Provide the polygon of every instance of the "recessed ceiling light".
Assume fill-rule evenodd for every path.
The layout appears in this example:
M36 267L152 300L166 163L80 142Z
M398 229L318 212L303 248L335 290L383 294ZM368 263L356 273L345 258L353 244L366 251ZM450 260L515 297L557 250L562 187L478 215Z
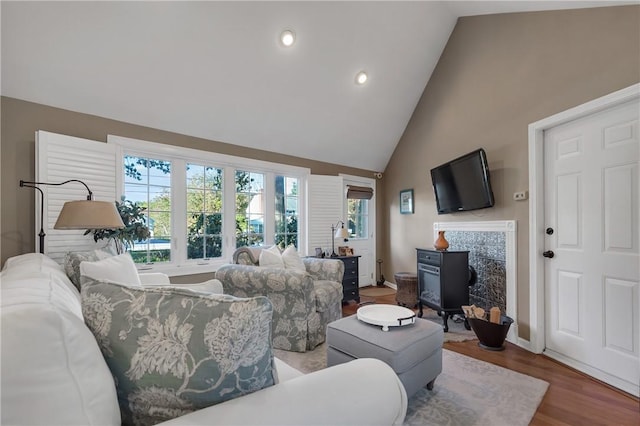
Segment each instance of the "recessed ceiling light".
M294 44L295 40L295 33L291 30L286 30L282 32L280 36L280 40L283 46L288 47L292 46Z
M355 80L357 84L361 85L365 84L368 78L368 76L366 72L364 71L359 71L361 72L357 73L356 78Z

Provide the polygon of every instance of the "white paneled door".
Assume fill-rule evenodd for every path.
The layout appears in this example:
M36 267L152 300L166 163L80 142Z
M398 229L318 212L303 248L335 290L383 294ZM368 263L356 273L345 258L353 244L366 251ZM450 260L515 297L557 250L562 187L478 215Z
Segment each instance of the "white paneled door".
M546 130L544 135L545 251L545 353L637 396L640 382L640 269L639 246L639 155L638 118L640 114L638 101L618 105L605 110Z

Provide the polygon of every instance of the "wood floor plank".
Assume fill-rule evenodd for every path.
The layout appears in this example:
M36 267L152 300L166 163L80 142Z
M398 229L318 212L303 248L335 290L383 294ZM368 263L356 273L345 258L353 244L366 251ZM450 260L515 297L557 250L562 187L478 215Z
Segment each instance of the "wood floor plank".
M444 348L547 381L550 386L531 423L536 426L581 425L623 425L636 426L640 425L640 402L637 398L611 387L543 355L534 354L508 342L504 351L498 352L484 350L477 345L477 341L446 342ZM365 299L382 304L395 304L395 295L390 295ZM352 302L343 306L343 315L351 315L356 313L359 304Z

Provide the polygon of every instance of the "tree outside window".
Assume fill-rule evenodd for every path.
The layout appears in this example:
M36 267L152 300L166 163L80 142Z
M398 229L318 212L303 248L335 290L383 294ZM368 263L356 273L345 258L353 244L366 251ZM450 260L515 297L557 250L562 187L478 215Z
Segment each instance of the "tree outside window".
M236 170L235 176L236 196L236 247L249 246L256 246L263 245L265 240L264 231L265 210L264 189L264 174L245 171L240 170Z
M284 247L292 244L297 247L298 245L298 224L299 208L298 179L284 176L275 176L275 244Z
M148 263L167 262L171 260L171 162L155 159L130 156L125 156L124 161L125 187L125 198L136 203L144 209L145 220L150 232L150 238L142 242L136 242L129 252L136 263Z
M349 238L354 239L358 238L363 239L368 237L368 228L369 218L368 212L369 200L365 199L348 199L348 213L347 213Z
M124 156L124 197L144 208L145 221L150 231L150 237L145 241L137 242L130 252L136 263L158 263L172 261L172 210L173 206L171 181L172 161L129 155ZM192 162L186 164L186 256L187 260L219 258L223 256L224 234L223 206L224 202L224 169L209 165ZM264 245L265 241L265 174L243 170L236 170L234 178L235 184L235 227L236 247ZM284 246L292 244L297 247L299 231L298 227L299 209L299 179L278 175L274 179L275 195L275 217L268 218L275 224L274 243Z
M196 164L187 164L186 176L187 180L187 259L205 259L221 257L222 253L223 232L222 228L223 218L222 212L223 202L223 174L222 169Z

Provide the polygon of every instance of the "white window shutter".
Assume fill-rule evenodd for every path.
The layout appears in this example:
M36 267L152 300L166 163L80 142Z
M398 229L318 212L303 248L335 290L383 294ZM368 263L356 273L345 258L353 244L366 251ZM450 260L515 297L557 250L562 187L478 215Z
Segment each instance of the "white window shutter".
M308 181L308 240L307 253L314 256L315 248L319 247L326 251L330 251L332 246L331 226L336 224L339 221L344 221L344 185L342 176L310 175Z
M77 179L86 183L93 193L95 200L115 202L117 198L116 183L117 157L118 147L105 143L42 131L36 131L36 182L60 183L70 179ZM60 186L40 185L44 195L44 230L46 234L44 248L46 254L59 263L63 263L66 252L90 250L105 245L107 241L94 242L92 235L83 236L85 230L58 230L52 229L65 201L86 199L87 191L82 184L75 182ZM38 244L38 234L40 227L40 194L34 189L36 200L36 247Z

